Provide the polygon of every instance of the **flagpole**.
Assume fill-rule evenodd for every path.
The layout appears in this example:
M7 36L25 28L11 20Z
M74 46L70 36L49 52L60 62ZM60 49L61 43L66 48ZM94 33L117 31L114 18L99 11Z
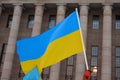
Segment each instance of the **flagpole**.
M80 22L80 21L78 13L78 9L77 8L75 9L76 11L78 22L80 33L82 40L83 50L84 56L86 67L87 71L89 69L87 60L85 47L82 34L82 30L80 30L80 25L81 27Z

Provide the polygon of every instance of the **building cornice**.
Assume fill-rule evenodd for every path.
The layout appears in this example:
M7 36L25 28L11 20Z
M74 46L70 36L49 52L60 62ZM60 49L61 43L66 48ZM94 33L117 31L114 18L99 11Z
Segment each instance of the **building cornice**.
M77 3L81 4L85 3L83 4L97 3L107 3L105 2L110 3L120 3L120 0L1 0L1 3L8 4L13 3L17 3L19 2L25 4L29 3L27 4L31 3L29 4L34 3L32 4L37 3L45 3L43 4L52 3L57 3L55 4L59 3L57 4L62 3L66 3L64 4L71 3Z

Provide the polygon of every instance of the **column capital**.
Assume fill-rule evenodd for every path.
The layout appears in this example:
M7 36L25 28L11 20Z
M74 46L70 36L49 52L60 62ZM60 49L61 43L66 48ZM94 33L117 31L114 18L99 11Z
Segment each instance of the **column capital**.
M89 3L80 3L77 5L82 6L89 6Z
M103 8L104 14L105 15L107 16L111 16L112 14L112 4L104 4Z
M55 5L60 6L66 6L66 3L58 3Z
M80 15L83 16L87 16L88 15L88 11L89 7L88 5L81 5L80 8Z
M112 7L113 4L111 3L112 4L108 3L104 3L103 5L103 9L108 6L109 7L113 8Z
M42 4L36 4L35 9L35 15L38 16L43 16L44 5Z
M21 3L13 3L13 6L23 6L23 4Z
M46 4L42 3L34 3L35 6L44 6Z
M79 5L80 7L80 9L84 7L85 8L89 9L89 4L83 4Z
M24 4L21 4L17 3L19 4L14 4L14 14L13 12L14 16L21 16L23 7L22 5Z
M35 4L34 4L37 9L37 7L44 8L44 4L40 3L42 4L37 3Z
M57 5L57 16L62 16L62 19L59 19L62 20L64 19L66 7L65 4L60 4L62 3L58 4ZM60 22L59 20L57 21Z
M104 3L101 5L106 6L112 6L114 4L112 3Z

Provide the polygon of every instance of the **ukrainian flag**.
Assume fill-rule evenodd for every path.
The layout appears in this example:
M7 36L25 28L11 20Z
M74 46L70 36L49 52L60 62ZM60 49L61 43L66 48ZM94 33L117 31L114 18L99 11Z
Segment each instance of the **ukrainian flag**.
M17 52L19 56L19 57L23 72L26 74L30 71L36 66L38 67L39 72L42 72L42 69L57 63L58 62L62 60L78 53L83 52L82 41L80 33L81 29L78 24L77 14L76 12L72 12L68 17L51 29L47 31L40 35L29 38L24 39L20 40L17 41Z

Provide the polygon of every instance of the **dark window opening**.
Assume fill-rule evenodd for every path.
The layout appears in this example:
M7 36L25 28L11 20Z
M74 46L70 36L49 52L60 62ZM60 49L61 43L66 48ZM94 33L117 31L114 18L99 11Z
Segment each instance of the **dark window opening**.
M92 21L93 19L92 28L95 29L99 29L99 15L93 15Z
M8 17L7 24L7 28L11 28L12 25L13 15L9 15Z
M55 15L51 15L49 16L49 20L48 27L50 28L54 27L56 23L56 16Z
M28 27L29 28L33 28L34 22L34 15L29 15L28 20L27 28Z
M118 16L117 14L115 22L115 27L116 29L120 29L120 15Z

